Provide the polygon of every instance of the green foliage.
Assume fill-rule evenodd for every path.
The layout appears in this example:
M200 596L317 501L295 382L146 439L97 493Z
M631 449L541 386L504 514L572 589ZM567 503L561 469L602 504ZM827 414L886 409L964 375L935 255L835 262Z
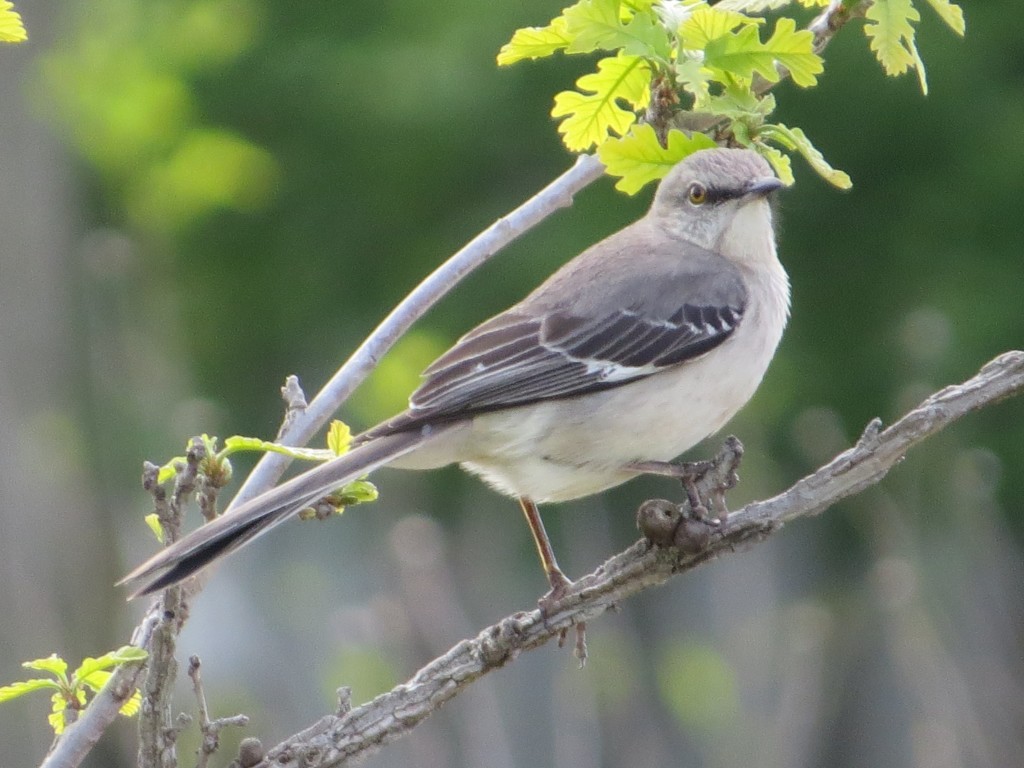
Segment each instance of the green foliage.
M584 151L607 140L609 131L621 137L636 120L635 110L645 107L649 99L650 70L644 59L638 56L621 53L617 57L601 59L598 63L598 72L585 75L577 80L578 91L564 91L556 95L552 116L566 118L558 125L565 144L571 150ZM633 109L628 111L619 105L620 100L628 103Z
M225 439L223 448L218 450L218 438L203 434L198 437L204 449L197 472L202 482L220 488L227 484L232 476L232 467L229 457L237 452L250 452L275 453L303 461L323 462L344 454L350 447L352 436L350 428L340 420L333 420L329 427L327 437L327 448L323 449L290 446L253 437L233 436ZM325 497L340 515L346 507L377 500L378 492L374 485L363 478L346 484ZM162 485L174 479L185 468L187 456L176 456L163 465L158 471L157 482ZM145 522L160 542L164 542L164 531L157 514L151 513L144 518Z
M605 141L598 149L598 155L610 175L621 177L615 187L630 195L634 194L647 183L661 178L680 160L698 150L715 146L714 141L702 133L695 133L689 136L677 129L669 130L665 147L657 140L653 127L648 124L636 124L624 138Z
M0 42L4 42L15 43L27 40L27 33L19 13L13 9L13 4L7 0L0 0Z
M704 66L712 72L715 80L728 84L733 77L750 82L756 73L770 82L777 82L780 78L779 65L787 68L793 81L799 86L806 87L817 85L816 75L823 71L823 63L820 57L813 52L813 34L805 30L797 31L794 20L787 18L780 18L771 37L762 44L755 26L744 23L736 32L727 32L707 41L705 45Z
M112 668L124 663L144 661L148 656L145 650L131 646L125 646L96 658L85 658L79 667L69 677L67 673L68 663L54 654L44 658L26 662L21 665L28 669L48 673L52 677L36 678L0 687L0 703L14 699L37 690L52 690L52 709L48 719L55 734L61 734L67 725L67 712L83 710L87 705L88 695L96 693L104 686L111 675ZM138 712L142 700L137 690L120 709L121 715L132 716Z
M848 189L853 185L847 174L831 167L819 151L814 147L801 129L797 128L788 128L780 123L773 125L765 125L762 129L762 134L765 139L781 146L790 151L798 151L818 173L832 184L841 189Z
M566 48L567 53L588 53L596 50L619 51L630 55L666 58L670 55L670 44L667 31L651 10L649 2L646 9L640 10L624 5L618 0L581 0L577 4L565 10L566 28L571 41Z
M870 47L887 73L896 76L912 68L917 71L923 94L927 94L927 83L924 64L916 46L914 25L921 17L912 0L874 0L867 9L865 16L867 20L864 29L870 41ZM932 7L952 30L962 37L966 29L962 9L950 0L927 0Z
M661 697L682 725L690 729L715 732L734 720L739 708L736 672L729 662L714 646L687 641L680 641L663 650L660 658L658 684Z
M788 76L799 88L815 87L824 68L811 31L797 28L797 20L783 15L771 21L760 14L794 5L793 0L727 0L711 5L704 0L681 0L659 3L618 0L579 0L544 27L520 28L498 54L499 66L562 52L573 54L599 51L611 53L597 61L597 72L579 77L576 89L556 94L551 115L562 120L558 129L567 148L575 152L595 149L610 175L620 177L616 187L631 194L664 175L673 164L712 141L730 141L754 149L767 158L786 185L794 181L789 153L797 153L828 182L842 189L850 187L850 176L831 167L802 130L768 120L777 105L765 86ZM865 29L872 49L889 76L916 69L924 92L928 92L923 66L915 44L913 24L921 18L911 0L877 0L867 6ZM949 0L927 0L944 21L960 35L965 31L962 10ZM828 5L827 0L798 0L799 8L817 9ZM661 125L661 130L648 130L637 123L641 120ZM686 119L685 112L691 112L698 120Z

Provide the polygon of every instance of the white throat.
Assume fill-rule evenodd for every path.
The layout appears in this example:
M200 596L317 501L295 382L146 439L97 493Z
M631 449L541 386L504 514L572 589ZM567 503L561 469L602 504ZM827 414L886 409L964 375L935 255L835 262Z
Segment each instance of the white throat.
M772 222L772 212L767 200L760 198L743 202L735 212L731 220L720 236L716 250L731 261L737 264L762 265L777 260Z

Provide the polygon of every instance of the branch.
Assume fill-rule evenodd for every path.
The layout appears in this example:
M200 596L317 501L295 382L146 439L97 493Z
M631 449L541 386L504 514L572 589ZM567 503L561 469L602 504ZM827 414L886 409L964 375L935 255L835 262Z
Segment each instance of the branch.
M1024 391L1024 351L1010 351L991 361L973 378L935 393L884 431L880 419L870 422L856 445L776 497L747 505L729 516L723 526L710 528L698 552L692 546L660 547L642 539L575 583L571 592L553 608L545 622L537 611L516 613L481 631L476 637L462 640L403 684L352 710L345 707L269 750L258 768L328 768L350 764L405 734L480 677L515 660L521 652L543 646L577 623L592 621L627 598L714 559L734 553L739 546L760 542L794 519L816 515L837 502L879 482L911 448L968 413ZM724 455L735 456L736 448L728 443Z

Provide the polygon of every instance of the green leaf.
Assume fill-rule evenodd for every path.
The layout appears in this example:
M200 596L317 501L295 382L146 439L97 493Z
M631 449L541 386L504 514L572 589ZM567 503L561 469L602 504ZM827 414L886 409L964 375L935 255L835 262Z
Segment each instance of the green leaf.
M558 128L564 143L572 151L582 151L603 142L610 132L622 136L636 120L636 113L620 107L618 100L625 101L636 110L645 107L649 99L650 68L642 58L621 54L598 61L598 72L585 75L578 79L576 84L580 91L565 91L556 95L551 115L555 117L564 117Z
M908 41L908 46L914 61L914 67L917 73L919 82L923 95L927 96L928 92L928 88L925 65L921 57L914 40Z
M962 9L950 0L927 0L935 11L950 28L960 36L964 36L966 29L965 21Z
M120 707L119 712L122 716L131 717L137 714L141 707L141 694L137 689L128 700Z
M870 47L888 75L894 76L902 74L915 65L915 58L911 48L916 34L912 23L920 20L920 16L910 0L876 0L867 7L864 30L870 41Z
M113 657L118 664L132 662L142 661L148 658L150 654L144 649L129 645L125 645L106 655Z
M605 141L597 150L598 157L605 164L607 174L620 177L615 187L631 196L650 182L663 178L674 165L697 150L716 146L714 141L704 134L696 133L689 137L677 129L670 130L667 136L667 147L662 147L652 126L648 124L636 125L624 138Z
M705 50L705 66L712 70L721 81L728 83L731 77L739 77L749 81L756 72L770 82L777 82L781 77L776 68L776 62L787 68L795 84L804 87L813 86L817 83L816 75L823 71L823 63L820 57L813 52L813 34L807 30L796 31L795 20L783 17L778 20L771 38L763 43L759 40L758 31L754 26L744 26L737 31L710 41Z
M52 654L45 658L29 661L22 664L24 668L48 672L61 680L66 681L67 663L55 654Z
M123 646L115 651L109 652L98 658L85 658L73 674L73 681L81 681L101 670L107 670L122 663L143 661L149 656L145 650L131 646Z
M375 501L379 495L378 490L374 484L366 480L356 480L347 484L338 491L331 494L331 501L341 507L345 507Z
M568 33L567 20L563 15L553 19L547 27L530 27L518 29L513 35L512 39L501 48L496 60L499 66L506 66L525 59L535 59L549 56L567 47L573 39Z
M151 513L145 516L144 521L149 528L155 535L159 543L163 544L165 540L165 532L157 514L155 513Z
M160 486L177 476L179 467L184 465L187 457L181 456L173 458L158 470L157 482Z
M674 65L675 77L677 82L689 93L694 96L695 104L700 102L709 95L709 82L713 73L703 65L703 58L697 58L681 55Z
M100 691L106 684L112 675L112 672L105 670L97 670L85 677L80 681L82 685L95 693ZM133 716L138 713L141 706L141 695L137 689L119 709L119 713L124 716L129 717Z
M343 422L339 420L333 420L330 425L327 436L327 442L328 448L334 456L338 456L342 455L348 451L352 440L352 436L351 429Z
M65 721L64 711L67 705L67 701L62 693L54 693L51 700L51 713L48 717L48 721L56 736L63 733L66 724Z
M772 166L780 180L788 187L795 183L795 178L793 174L791 158L780 150L759 142L754 142L751 146L760 154L767 159Z
M701 103L699 111L728 118L732 121L743 121L753 128L759 127L774 110L776 105L775 97L769 93L762 97L757 96L749 87L732 86L727 88L720 94L708 97Z
M698 6L680 26L678 32L681 46L686 49L703 50L710 42L728 34L738 27L745 25L756 26L763 23L763 19L755 19L738 12L723 10L720 4L715 6Z
M622 12L626 14L632 13L636 13L650 10L659 0L622 0Z
M257 438L240 436L235 435L224 440L225 454L240 451L257 451L278 453L293 458L310 461L324 461L335 456L329 449L316 449L288 446L270 441L265 441Z
M771 141L787 149L798 151L807 161L816 172L836 187L842 189L848 189L853 186L849 176L844 172L833 168L825 159L821 152L815 148L809 139L800 128L790 128L781 124L770 124L762 126L760 133L761 138Z
M107 670L96 670L88 674L83 676L78 680L78 684L90 690L95 693L102 689L111 676L111 672Z
M0 42L10 42L15 43L27 40L27 33L22 20L20 14L13 9L12 3L7 0L0 0Z
M650 10L642 10L634 13L629 21L623 22L620 10L620 0L581 0L562 13L567 21L567 31L572 40L566 48L567 53L584 53L596 50L618 50L631 55L667 58L670 52L670 43L665 29Z
M57 681L50 679L41 679L40 678L17 682L6 686L0 687L0 703L14 699L36 690L47 689L60 689L60 685Z

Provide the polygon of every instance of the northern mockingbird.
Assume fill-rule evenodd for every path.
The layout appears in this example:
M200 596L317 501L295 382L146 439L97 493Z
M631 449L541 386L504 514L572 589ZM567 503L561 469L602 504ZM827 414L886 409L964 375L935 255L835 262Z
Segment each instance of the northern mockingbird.
M411 395L409 409L357 437L350 451L275 488L194 531L138 567L122 581L141 583L134 595L147 594L180 581L275 526L334 489L383 465L423 470L458 463L501 492L520 500L552 589L545 600L558 599L569 585L551 549L535 504L576 499L616 486L642 473L680 474L669 461L721 428L754 395L780 340L789 312L789 280L777 257L768 194L782 186L765 160L751 150L709 149L688 156L663 179L648 214L570 261L521 302L469 332L425 371L423 384Z

